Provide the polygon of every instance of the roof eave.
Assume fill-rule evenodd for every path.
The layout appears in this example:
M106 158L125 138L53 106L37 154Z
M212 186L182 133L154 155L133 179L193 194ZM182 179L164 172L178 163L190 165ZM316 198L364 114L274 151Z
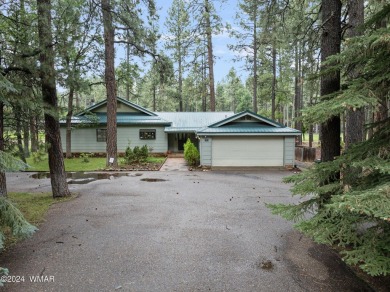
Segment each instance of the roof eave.
M200 136L298 136L302 134L300 133L285 133L281 132L277 133L250 133L242 132L238 133L226 132L221 133L211 132L197 132L197 135Z

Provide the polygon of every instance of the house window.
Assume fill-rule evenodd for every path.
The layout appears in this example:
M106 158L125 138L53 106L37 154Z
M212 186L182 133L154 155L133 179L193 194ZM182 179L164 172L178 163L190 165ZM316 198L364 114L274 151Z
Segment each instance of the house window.
M156 130L154 129L140 129L139 134L139 138L142 140L152 140L156 139Z
M97 142L106 142L107 140L107 129L96 129L96 134Z

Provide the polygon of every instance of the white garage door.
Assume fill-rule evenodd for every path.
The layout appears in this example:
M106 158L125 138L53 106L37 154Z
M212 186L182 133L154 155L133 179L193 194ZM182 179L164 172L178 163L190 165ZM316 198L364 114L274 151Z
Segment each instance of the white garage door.
M212 166L283 166L283 149L284 141L283 137L213 137L212 144Z

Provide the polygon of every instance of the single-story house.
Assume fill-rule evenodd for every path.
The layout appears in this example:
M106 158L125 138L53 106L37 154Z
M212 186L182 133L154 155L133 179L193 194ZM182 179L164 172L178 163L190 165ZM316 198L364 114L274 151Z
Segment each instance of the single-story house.
M183 150L183 145L189 137L199 149L201 164L205 166L218 167L286 166L294 165L295 155L295 137L301 134L300 131L287 127L250 111L246 111L236 114L232 112L152 112L136 104L118 97L117 102L117 143L119 152L125 152L127 145L132 147L147 145L151 151L156 153L179 152ZM103 101L89 107L72 118L71 148L73 153L105 153L106 147L107 101ZM65 152L66 146L66 120L60 120L60 127L62 146Z

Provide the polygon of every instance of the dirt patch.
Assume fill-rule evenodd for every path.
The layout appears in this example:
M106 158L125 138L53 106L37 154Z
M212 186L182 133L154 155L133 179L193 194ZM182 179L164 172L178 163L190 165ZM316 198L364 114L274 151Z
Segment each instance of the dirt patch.
M284 236L284 244L283 249L285 258L293 275L294 280L306 291L313 291L311 287L318 291L343 291L347 292L360 291L374 291L372 288L354 274L350 268L342 261L336 252L324 245L316 244L310 239L296 231L292 231Z

